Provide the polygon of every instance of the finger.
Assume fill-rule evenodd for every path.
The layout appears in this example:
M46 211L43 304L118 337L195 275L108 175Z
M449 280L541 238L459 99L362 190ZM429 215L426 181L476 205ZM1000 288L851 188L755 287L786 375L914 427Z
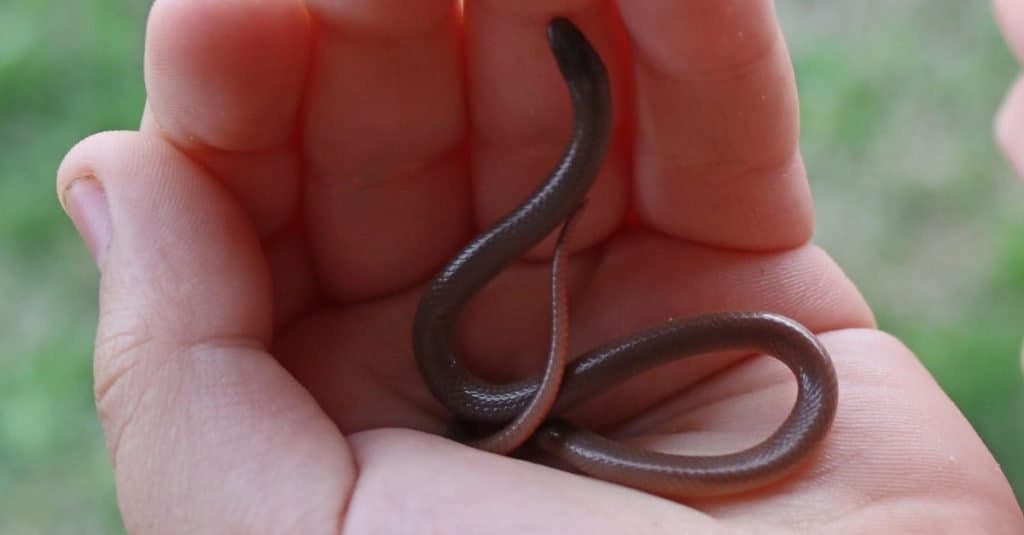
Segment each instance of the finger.
M997 116L995 124L995 135L1001 149L1015 169L1019 177L1024 178L1024 77L1019 77L1005 99Z
M273 233L285 224L298 196L300 166L293 146L306 72L310 35L305 10L300 0L232 0L217 2L202 0L156 0L151 11L147 33L145 66L148 101L142 131L164 136L210 170L227 185L252 218L263 237Z
M241 532L293 530L296 526L336 524L354 474L344 441L307 392L263 350L271 336L271 300L267 264L256 235L240 207L211 176L163 140L136 133L110 133L89 138L70 151L59 171L58 186L64 205L95 251L102 269L100 315L94 367L97 403L115 468L120 507L129 532Z
M588 0L530 1L506 2L495 0L477 0L466 4L468 83L472 117L474 200L477 226L485 226L509 212L545 181L562 154L569 138L573 112L568 93L546 39L546 26L554 16L569 16L606 63L613 86L613 134L600 176L589 194L588 207L582 215L571 249L577 249L604 238L622 221L628 204L626 170L627 148L623 142L623 98L626 82L618 40L620 33L608 3ZM532 256L551 257L553 237L533 250Z
M407 431L388 430L363 433L353 437L353 446L361 471L360 482L349 506L346 527L353 533L375 532L388 533L422 532L511 534L528 533L657 533L676 532L711 533L727 532L714 519L691 509L632 490L513 459L494 456L434 437Z
M794 74L771 0L732 0L713 2L655 0L647 2L618 2L631 44L635 83L636 143L635 147L636 209L643 221L661 231L683 239L733 248L768 250L792 247L808 241L812 233L813 217L810 194L798 148L799 120Z
M1024 6L1019 1L1011 0L994 0L994 5L997 19L1011 47L1018 59L1024 61Z
M345 2L310 0L309 5L318 29L304 114L308 185L306 191L307 224L320 278L332 296L351 299L392 292L428 277L471 234L464 151L465 117L457 3L450 0L432 0L419 2L363 0Z

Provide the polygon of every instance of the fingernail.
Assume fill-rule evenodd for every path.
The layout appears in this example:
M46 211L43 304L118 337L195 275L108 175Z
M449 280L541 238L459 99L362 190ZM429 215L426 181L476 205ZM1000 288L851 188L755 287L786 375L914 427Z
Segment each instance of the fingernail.
M106 195L99 181L93 176L84 176L72 180L63 191L62 201L69 216L93 257L97 266L101 266L112 236L112 225Z

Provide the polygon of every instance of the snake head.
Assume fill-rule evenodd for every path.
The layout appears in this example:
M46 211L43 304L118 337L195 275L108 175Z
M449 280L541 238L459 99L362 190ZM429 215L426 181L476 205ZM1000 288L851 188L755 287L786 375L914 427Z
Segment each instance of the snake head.
M573 86L574 81L583 83L607 79L607 73L603 62L577 26L567 18L560 17L552 20L547 27L547 35L549 43L563 76Z

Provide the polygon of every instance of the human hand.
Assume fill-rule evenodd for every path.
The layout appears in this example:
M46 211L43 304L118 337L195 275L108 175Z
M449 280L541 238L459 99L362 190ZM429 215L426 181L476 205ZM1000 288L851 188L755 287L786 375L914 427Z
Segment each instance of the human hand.
M793 529L801 532L963 528L1018 532L1023 521L1005 479L976 434L907 348L877 330L861 296L827 255L811 244L812 202L799 153L797 103L791 65L769 1L620 2L621 19L603 2L469 2L464 33L451 1L306 1L254 1L157 0L151 13L146 58L149 101L140 132L98 134L72 149L58 173L61 198L101 265L102 282L95 364L97 402L116 473L120 505L128 530L147 532L653 532ZM422 285L469 237L513 206L546 176L568 136L570 105L544 39L544 25L554 14L571 15L601 52L613 76L618 125L601 179L595 187L572 244L573 353L663 320L715 310L769 310L792 316L820 334L835 360L840 386L839 412L829 438L801 471L779 485L733 498L672 503L637 491L474 450L412 429L437 430L446 417L422 385L411 354L411 320ZM768 357L739 360L733 356L683 361L635 378L573 414L585 426L677 452L738 450L766 436L787 412L796 391L786 369ZM534 373L542 363L548 327L546 246L476 298L461 328L471 366L498 381Z

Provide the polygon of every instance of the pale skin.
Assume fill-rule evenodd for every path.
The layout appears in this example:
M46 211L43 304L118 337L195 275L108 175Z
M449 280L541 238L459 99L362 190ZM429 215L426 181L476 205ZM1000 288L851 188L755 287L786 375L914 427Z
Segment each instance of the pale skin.
M619 1L573 0L470 1L464 17L446 0L156 0L145 43L148 102L139 132L99 133L72 149L59 170L58 192L103 272L95 355L96 398L114 468L123 521L132 532L471 533L595 533L964 532L1019 533L1024 521L1004 474L968 423L905 345L876 329L870 308L826 252L811 244L813 208L799 152L797 100L792 67L770 1ZM568 134L569 102L544 40L544 24L555 14L571 16L592 39L613 73L617 127L605 167L571 243L570 293L572 353L665 319L716 310L771 310L793 317L820 335L835 360L841 399L833 431L805 468L782 484L733 498L675 503L632 490L476 450L433 436L447 417L420 382L411 353L410 324L421 287L462 243L525 196L548 172ZM591 427L677 452L733 451L765 437L789 409L795 389L785 369L769 358L735 355L686 361L637 378L579 410L574 417ZM475 300L461 329L473 368L500 381L538 370L546 348L549 241Z

